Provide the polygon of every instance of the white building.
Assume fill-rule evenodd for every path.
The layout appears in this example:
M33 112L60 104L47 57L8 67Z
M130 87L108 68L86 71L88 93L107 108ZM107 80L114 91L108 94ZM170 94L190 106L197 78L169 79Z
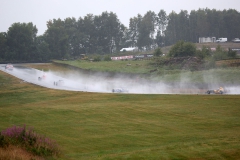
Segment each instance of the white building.
M216 42L216 37L199 37L199 43L212 43Z

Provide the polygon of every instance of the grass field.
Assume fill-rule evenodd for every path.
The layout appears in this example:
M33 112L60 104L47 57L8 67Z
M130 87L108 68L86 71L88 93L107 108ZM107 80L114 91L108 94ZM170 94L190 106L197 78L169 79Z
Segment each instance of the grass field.
M124 73L133 73L138 74L145 73L149 73L150 70L154 69L152 66L148 65L150 61L146 60L142 61L122 60L124 61L104 61L98 62L80 61L54 61L58 63L66 64L78 67L84 69L89 69L93 71L102 71Z
M151 160L166 159L204 159L208 160L217 159L240 159L240 99L239 95L154 95L120 94L109 94L63 91L48 89L23 82L5 73L0 72L0 130L16 125L34 127L35 131L57 141L61 147L63 155L59 159L79 160L80 159L102 159L107 160L114 159L133 159L137 160L142 159Z
M106 71L118 73L138 74L143 77L149 79L165 82L176 82L181 83L179 82L190 83L204 83L211 84L232 85L240 85L240 71L239 67L230 67L218 68L206 70L194 71L194 72L187 70L179 70L175 69L173 70L162 68L158 68L157 71L150 73L150 71L157 68L148 64L152 62L151 60L135 61L130 60L128 61L112 61L108 62L104 61L100 62L76 61L56 61L60 64L65 64L81 68L86 70L99 71ZM58 71L60 67L51 63L44 65L43 64L37 65L28 65L37 69L49 70L52 69ZM62 66L61 71L67 72ZM127 64L132 64L128 67Z

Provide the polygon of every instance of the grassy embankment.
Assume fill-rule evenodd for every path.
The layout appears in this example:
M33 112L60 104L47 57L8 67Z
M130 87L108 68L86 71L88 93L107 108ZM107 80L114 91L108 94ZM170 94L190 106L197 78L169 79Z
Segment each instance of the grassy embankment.
M105 71L118 73L122 73L139 74L146 78L149 78L153 80L168 82L178 82L195 83L199 83L229 85L240 85L240 71L239 67L230 67L218 68L193 72L188 70L179 70L175 69L173 70L162 67L155 66L151 64L153 61L149 60L137 61L128 60L130 61L112 61L108 62L104 61L99 62L79 61L54 61L61 64L65 64L73 66L84 69L96 71ZM45 64L47 65L30 66L39 69L43 69L48 70L52 68L57 70L56 65L52 64ZM157 69L157 71L151 73L150 71Z
M123 94L109 94L77 92L63 91L48 89L26 83L21 83L21 81L0 71L0 84L1 88L0 95L0 131L13 125L21 125L32 126L39 133L47 136L56 141L61 146L63 154L60 159L145 159L240 159L240 97L237 95L145 95Z
M80 60L75 60L77 61L55 61L53 62L59 63L66 64L84 69L88 69L94 71L112 72L123 73L128 73L139 74L150 73L148 72L154 68L148 64L151 62L147 60L143 61L134 61L130 60L110 61L92 62Z

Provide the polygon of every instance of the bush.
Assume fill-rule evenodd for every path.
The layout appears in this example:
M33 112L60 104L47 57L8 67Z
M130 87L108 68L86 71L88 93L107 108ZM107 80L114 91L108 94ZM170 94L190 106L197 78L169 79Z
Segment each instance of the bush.
M227 52L223 50L220 46L221 45L218 45L215 52L214 51L213 56L214 60L218 60L227 59L228 57Z
M154 55L154 56L158 57L162 55L163 54L161 50L161 48L157 48L156 50L155 48Z
M40 156L58 156L60 153L60 151L57 144L53 141L48 138L45 137L38 134L33 131L33 129L26 129L25 124L23 127L19 127L15 126L8 128L2 131L0 137L0 147L8 145L8 144L20 146L33 153Z
M229 48L228 53L228 57L232 58L236 58L237 56L237 52L232 50Z
M215 68L215 62L214 58L210 58L209 60L205 62L205 69L208 69Z
M112 60L110 56L105 56L104 59L104 61L111 61Z
M99 56L97 56L93 58L94 63L95 62L97 62L101 61L101 57Z
M191 56L195 56L196 54L196 47L193 43L189 42L180 41L178 42L170 49L169 54L170 57L180 57Z
M201 50L197 50L196 52L196 56L202 59L207 58L205 57L210 57L212 52L211 53L211 49L206 47L207 46L203 46Z

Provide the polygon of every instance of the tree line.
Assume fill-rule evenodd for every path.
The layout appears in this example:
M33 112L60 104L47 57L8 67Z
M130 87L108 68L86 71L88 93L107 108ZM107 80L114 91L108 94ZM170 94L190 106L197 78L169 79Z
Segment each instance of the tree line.
M165 11L161 9L158 13L151 11L149 11L145 14L143 16L139 14L135 17L130 18L128 27L124 26L119 20L116 14L112 12L104 12L100 15L87 14L87 15L78 19L74 18L67 18L63 20L59 19L55 19L47 21L47 29L43 35L37 36L37 27L32 23L15 23L10 26L7 32L0 32L0 61L46 61L52 59L70 58L77 57L82 54L98 54L98 55L118 53L121 48L132 47L137 47L139 51L150 50L156 49L158 47L168 46L176 43L181 40L185 42L197 43L199 37L226 37L229 39L240 37L240 13L234 9L224 10L223 11L212 9L206 9L192 10L189 14L187 11L183 10L178 13L173 11L167 15Z

